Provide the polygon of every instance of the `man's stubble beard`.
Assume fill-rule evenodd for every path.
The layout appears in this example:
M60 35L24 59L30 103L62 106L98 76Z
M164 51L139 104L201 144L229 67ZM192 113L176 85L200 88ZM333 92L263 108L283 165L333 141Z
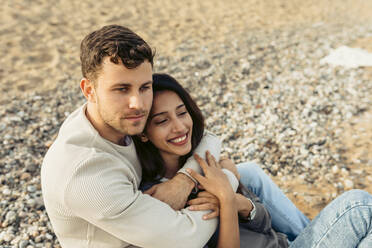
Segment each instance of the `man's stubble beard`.
M125 118L127 117L123 116L122 117L122 113L113 113L112 116L108 115L107 116L107 111L103 111L103 109L99 106L101 106L97 100L97 102L98 112L102 120L108 128L109 128L123 135L123 137L127 135L134 135L141 134L143 131L148 117L148 113L146 113L146 111L137 110L130 114L133 115L137 115L144 114L145 116L145 122L141 121L140 122L129 125L125 125L126 120ZM142 126L139 131L134 133L130 133L130 127L136 127L141 126L142 124Z

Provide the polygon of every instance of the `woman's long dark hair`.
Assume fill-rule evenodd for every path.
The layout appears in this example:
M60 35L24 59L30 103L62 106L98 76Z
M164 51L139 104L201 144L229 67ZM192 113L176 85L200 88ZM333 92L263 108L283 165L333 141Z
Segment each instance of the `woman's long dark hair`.
M183 166L187 159L191 156L203 137L204 129L204 118L200 110L195 102L186 90L174 78L167 74L154 73L153 76L153 93L164 91L171 91L176 93L180 97L192 119L193 123L191 142L192 148L188 154L180 157L179 164L179 169ZM165 169L164 162L158 150L151 141L142 142L139 136L132 136L136 149L137 155L142 167L142 182L151 182L162 178L165 174ZM146 131L146 126L144 131Z

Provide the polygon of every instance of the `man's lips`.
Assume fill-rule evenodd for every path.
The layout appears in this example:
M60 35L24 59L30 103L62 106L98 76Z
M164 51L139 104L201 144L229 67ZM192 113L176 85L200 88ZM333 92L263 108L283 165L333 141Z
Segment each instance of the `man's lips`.
M125 117L126 120L133 121L138 121L142 119L142 117L143 119L145 115L144 114L142 115L129 116Z

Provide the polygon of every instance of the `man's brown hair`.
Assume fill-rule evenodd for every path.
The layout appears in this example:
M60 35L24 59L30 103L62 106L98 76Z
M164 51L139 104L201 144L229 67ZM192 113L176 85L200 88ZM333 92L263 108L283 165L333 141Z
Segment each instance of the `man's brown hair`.
M102 27L102 28L91 33L82 40L80 50L80 57L82 69L82 73L84 77L94 82L97 78L98 73L101 68L103 59L106 57L110 57L110 61L116 64L122 62L126 68L131 69L135 68L146 60L148 60L153 66L153 58L155 54L148 44L139 36L128 28L117 25L110 25Z

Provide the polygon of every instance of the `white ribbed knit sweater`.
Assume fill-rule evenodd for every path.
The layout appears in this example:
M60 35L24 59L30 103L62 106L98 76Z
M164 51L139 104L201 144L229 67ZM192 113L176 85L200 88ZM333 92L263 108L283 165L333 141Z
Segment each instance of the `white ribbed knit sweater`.
M144 247L160 248L173 247L203 247L215 230L217 223L217 218L206 221L201 219L205 212L193 212L186 209L175 211L165 203L142 193L138 190L141 178L141 169L133 143L128 146L119 146L101 137L85 116L86 104L71 114L64 122L57 138L48 151L44 159L41 171L42 190L46 209L55 232L63 248L103 248ZM220 143L214 135L207 133L198 147L196 152L204 157L205 150L209 150L218 160L220 149ZM200 171L199 167L194 159L190 158L183 169L190 168ZM235 189L238 182L228 175Z

